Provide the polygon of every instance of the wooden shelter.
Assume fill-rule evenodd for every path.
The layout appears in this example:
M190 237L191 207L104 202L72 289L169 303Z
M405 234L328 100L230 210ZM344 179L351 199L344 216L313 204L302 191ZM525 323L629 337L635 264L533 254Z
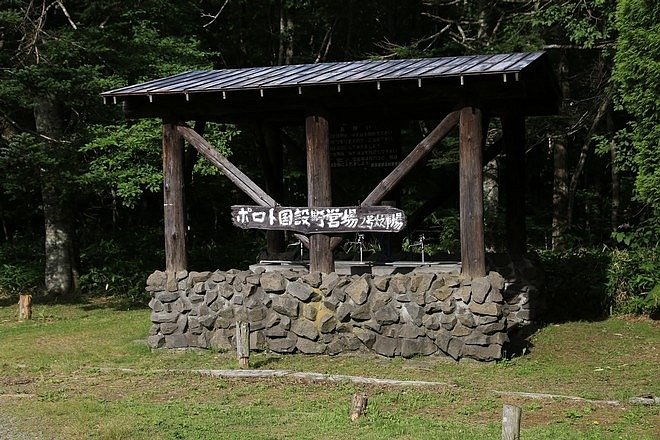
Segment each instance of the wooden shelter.
M506 154L508 190L506 224L509 252L515 259L525 252L524 192L525 117L558 113L559 94L548 58L543 52L398 60L341 62L188 72L102 93L105 102L122 103L126 118L160 118L163 122L163 156L166 271L177 271L187 269L183 188L184 140L189 142L260 206L276 207L277 201L225 158L184 121L250 122L265 121L275 124L304 123L306 135L308 207L332 207L332 197L329 140L330 124L342 121L368 121L426 119L441 119L439 123L361 203L363 207L378 205L411 169L426 157L433 147L458 124L460 132L460 225L462 272L469 276L483 276L486 270L484 249L482 153L489 117L502 118L503 147ZM300 237L309 247L311 271L332 272L334 268L332 251L342 238L317 233Z

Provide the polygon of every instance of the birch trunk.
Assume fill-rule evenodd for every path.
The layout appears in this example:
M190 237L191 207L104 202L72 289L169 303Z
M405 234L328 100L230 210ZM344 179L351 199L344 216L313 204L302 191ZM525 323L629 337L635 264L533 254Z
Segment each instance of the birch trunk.
M78 279L77 260L75 248L75 231L66 182L61 178L61 171L56 164L49 167L44 167L41 172L41 193L42 197L45 231L45 286L48 294L59 297L71 296L77 290ZM62 145L56 141L62 137L64 130L64 122L61 110L53 97L39 97L34 109L35 125L38 133L51 140L46 142L51 156L56 157L61 154Z

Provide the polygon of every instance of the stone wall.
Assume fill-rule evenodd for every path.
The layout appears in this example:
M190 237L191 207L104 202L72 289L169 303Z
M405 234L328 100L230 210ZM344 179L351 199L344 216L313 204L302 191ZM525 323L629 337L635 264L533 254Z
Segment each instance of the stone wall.
M493 267L506 279L503 293L504 301L504 313L509 328L520 326L524 326L539 320L543 317L546 307L545 300L541 292L544 281L544 274L540 262L536 256L530 254L518 261L514 262L505 254L489 254L489 267Z
M148 341L152 348L173 348L196 347L232 350L236 320L250 322L252 349L284 353L329 354L357 351L374 352L384 356L445 355L455 359L468 358L484 361L501 359L504 345L508 340L504 297L505 279L496 272L491 272L487 277L470 279L459 275L442 273L398 274L387 276L326 274L288 271L260 272L231 270L210 272L180 272L169 278L164 272L156 271L147 279L147 290L151 293L152 325Z

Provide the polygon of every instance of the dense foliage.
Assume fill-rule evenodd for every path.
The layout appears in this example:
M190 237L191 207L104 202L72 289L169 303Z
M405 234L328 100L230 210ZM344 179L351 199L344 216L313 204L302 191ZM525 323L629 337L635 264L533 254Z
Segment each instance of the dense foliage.
M72 294L74 290L140 296L140 280L162 264L160 121L125 122L116 106L102 106L99 91L196 68L220 68L322 61L547 50L556 70L564 98L560 116L528 120L527 180L529 245L533 250L545 250L544 259L554 280L570 289L572 278L586 277L593 289L572 293L578 303L595 304L598 310L649 312L658 309L660 213L660 113L660 5L647 0L522 1L480 0L476 2L367 0L269 0L258 2L243 0L142 0L135 2L93 1L0 0L0 288L11 293L44 288L53 294ZM227 207L246 198L204 162L189 154L193 165L187 171L191 260L195 268L246 265L264 248L264 235L232 229ZM419 252L413 245L422 232L429 240L428 250L439 258L459 251L456 194L450 194L402 240L410 252ZM260 155L258 128L207 124L205 134L260 184L266 179ZM408 214L424 204L434 183L456 176L457 146L450 138L435 150L427 167L412 176L399 191ZM297 149L304 141L300 127L285 127L284 201L301 203L305 196L305 165ZM487 204L487 244L491 250L502 251L502 209L496 195ZM365 173L360 181L337 172L337 194L348 198L367 190L378 176ZM415 145L434 121L414 121L402 127L402 146ZM70 287L53 282L53 257L69 260ZM557 191L556 170L563 165L567 176L567 198L552 206ZM566 163L553 162L553 153L562 141L567 148ZM495 120L488 138L497 139L501 130ZM375 238L371 242L376 252L381 244ZM589 272L597 259L599 271Z

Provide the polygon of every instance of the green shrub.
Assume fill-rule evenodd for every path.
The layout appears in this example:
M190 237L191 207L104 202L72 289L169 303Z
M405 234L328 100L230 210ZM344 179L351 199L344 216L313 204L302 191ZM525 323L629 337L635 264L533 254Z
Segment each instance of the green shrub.
M38 239L27 239L19 238L0 244L0 294L16 295L27 292L32 292L43 289L44 270L43 265L44 258L43 253L43 242Z
M539 254L545 274L545 285L543 289L547 308L546 315L550 321L583 320L599 319L607 315L610 303L610 295L608 291L607 276L611 260L611 252L607 249L579 249L564 251L544 251Z
M616 249L612 251L612 260L608 272L608 290L612 298L612 304L615 311L619 313L653 313L658 311L660 307L660 247L644 247L634 246L627 249Z
M564 251L543 251L540 255L545 273L544 293L546 297L547 311L548 318L553 321L597 319L606 315L611 311L616 313L652 314L660 311L660 247L647 247L633 246L625 249L583 249Z
M115 238L96 240L81 251L81 267L80 288L82 293L88 295L106 295L121 296L134 303L145 303L149 300L144 288L148 275L156 269L160 269L163 264L159 235L151 231L142 231L134 234L115 234ZM159 248L155 245L154 241L158 242Z

